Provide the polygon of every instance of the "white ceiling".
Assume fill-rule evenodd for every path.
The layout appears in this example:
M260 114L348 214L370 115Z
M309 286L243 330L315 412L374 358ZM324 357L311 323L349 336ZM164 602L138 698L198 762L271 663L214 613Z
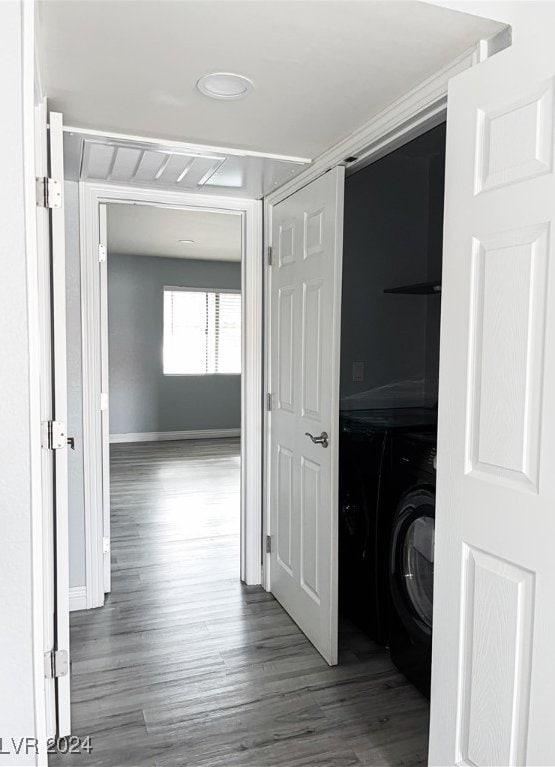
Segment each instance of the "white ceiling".
M358 0L42 0L39 4L39 38L43 79L51 107L63 112L66 125L166 139L313 158L357 128L363 122L483 38L487 38L502 28L501 24L421 2ZM256 89L244 100L221 102L202 96L194 85L201 76L212 71L233 71L253 79Z
M214 212L181 210L136 204L109 204L108 209L108 253L208 260L241 261L242 220L240 215ZM194 239L196 244L188 245L178 243L178 239Z

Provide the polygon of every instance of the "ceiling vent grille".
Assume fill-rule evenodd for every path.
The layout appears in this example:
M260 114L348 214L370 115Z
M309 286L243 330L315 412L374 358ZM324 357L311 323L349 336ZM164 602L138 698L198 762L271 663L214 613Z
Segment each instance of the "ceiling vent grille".
M98 181L110 181L116 183L145 186L160 186L173 189L194 190L207 184L226 162L227 157L214 154L204 154L172 151L85 140L81 176L83 180Z

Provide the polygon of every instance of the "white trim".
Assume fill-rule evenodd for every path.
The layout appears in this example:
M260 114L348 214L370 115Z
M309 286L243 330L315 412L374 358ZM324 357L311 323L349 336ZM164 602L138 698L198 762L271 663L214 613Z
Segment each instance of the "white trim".
M298 164L310 164L312 159L301 157L269 153L251 150L245 150L227 147L190 143L173 140L166 140L150 137L91 129L73 126L67 126L63 129L68 133L77 134L115 142L125 142L153 146L160 150L168 149L173 152L194 153L203 153L224 154L241 157L256 157Z
M110 426L109 399L108 395L109 385L109 334L108 311L108 277L106 255L101 261L100 254L101 246L107 254L108 240L107 215L107 206L102 204L98 206L99 222L99 261L98 265L99 281L100 311L101 381L100 407L101 411L100 422L100 427L102 451L102 497L103 519L103 590L104 594L111 592L111 559L110 552L106 550L105 542L111 540L110 491L110 461L109 444Z
M303 171L293 179L274 191L264 199L264 253L272 246L272 211L274 206L337 165L344 164L347 157L357 157L357 161L349 164L349 169L364 167L446 119L448 82L451 78L478 63L484 47L480 42L369 120L347 138L341 141L314 160L310 167ZM271 427L271 413L265 409L264 416L263 505L263 538L271 533L270 507L270 476L271 464L266 458L270 453ZM264 391L268 392L271 382L270 326L271 308L271 269L266 260L264 286L264 346L266 351L264 365ZM262 581L265 589L271 591L270 555L265 553L263 557L263 570Z
M209 439L234 438L240 437L241 432L240 428L230 428L226 429L186 430L182 431L148 432L113 434L110 435L110 444L125 443L167 441Z
M263 433L263 315L263 207L260 200L252 203L252 213L243 215L243 257L241 263L242 304L241 417L241 491L242 495L241 512L241 576L247 585L257 585L261 583L262 571L262 523Z
M39 105L46 99L46 94L43 83L42 77L40 55L40 45L38 31L35 24L34 37L34 42L33 46L34 50L34 61L33 65L34 75L34 90L35 106Z
M69 588L69 608L70 612L73 612L87 609L87 591L86 586L75 586Z
M141 188L101 183L80 182L80 197L81 294L83 370L83 424L87 608L101 606L104 602L102 559L103 520L101 459L102 447L100 428L100 304L98 254L99 232L99 206L103 203L140 203L196 210L241 214L243 221L242 296L243 343L242 348L241 408L241 577L247 584L260 584L261 574L262 413L262 234L262 204L256 200L201 195L170 190Z
M85 560L87 595L87 609L104 605L104 574L98 563L103 559L103 540L104 534L102 504L103 493L101 471L102 462L100 402L99 384L101 380L100 323L99 311L100 277L98 270L98 257L94 258L94 242L98 242L99 230L98 202L93 211L88 212L84 185L79 184L80 213L81 304L82 338L83 445L84 485L85 547Z

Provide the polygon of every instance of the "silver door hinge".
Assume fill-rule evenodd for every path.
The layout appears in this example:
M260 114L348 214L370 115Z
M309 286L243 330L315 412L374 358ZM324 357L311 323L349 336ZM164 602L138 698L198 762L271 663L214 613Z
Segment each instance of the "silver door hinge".
M268 245L267 250L267 262L268 266L273 266L273 247Z
M41 422L41 444L43 448L53 450L60 449L67 446L67 428L65 422L52 420L50 421Z
M266 543L265 547L266 553L271 553L272 549L271 546L271 537L270 535L266 535Z
M106 262L107 258L107 249L105 245L103 244L99 244L98 252L99 258L99 262L101 263Z
M57 678L68 675L69 669L69 661L68 652L64 650L53 650L53 651L45 653L44 657L45 667L45 678Z
M111 550L110 542L110 538L107 537L103 537L103 554L109 554Z
M272 412L272 395L271 393L267 393L266 398L266 407L268 412Z
M36 182L36 188L37 206L52 209L57 209L62 207L62 200L61 181L46 177L37 177Z

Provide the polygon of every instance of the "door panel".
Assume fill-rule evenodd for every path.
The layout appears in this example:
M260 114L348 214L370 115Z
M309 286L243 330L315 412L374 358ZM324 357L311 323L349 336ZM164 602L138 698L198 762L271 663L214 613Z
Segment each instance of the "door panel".
M41 423L53 420L54 405L53 401L52 358L52 315L50 233L50 210L37 205L37 238L40 326L41 370L40 382L41 402ZM54 500L54 458L53 451L43 446L41 457L42 509L43 517L43 556L44 624L44 651L45 655L53 651L55 644L55 587ZM47 103L44 99L35 109L35 140L36 174L37 178L49 176L48 118ZM57 729L56 692L56 681L51 677L45 677L45 687L47 738L55 738Z
M294 413L294 316L295 288L287 287L279 290L278 295L278 305L277 309L279 329L278 338L278 357L280 361L278 387L278 408Z
M448 107L446 198L440 377L430 763L437 765L554 765L555 761L551 719L555 704L555 665L552 648L555 632L553 546L555 535L555 403L551 394L555 386L555 280L552 224L555 214L553 95L555 67L555 49L527 51L523 45L520 50L508 50L456 78L450 85Z
M318 533L318 516L322 509L320 496L321 488L321 469L320 465L301 456L301 508L300 577L301 586L316 603L320 605L319 586Z
M329 663L337 663L337 506L338 438L339 339L344 168L336 168L274 207L272 240L277 254L271 276L271 376L274 409L271 413L270 433L271 530L274 541L271 557L271 590ZM306 432L318 437L324 431L329 435L329 445L313 444Z
M54 459L54 497L55 519L54 529L55 553L55 650L67 653L67 671L56 679L57 717L57 733L59 737L70 735L71 730L69 661L70 657L69 618L69 539L68 516L68 468L67 445L53 451ZM67 361L66 326L65 219L62 193L62 206L51 210L51 274L52 320L53 414L54 420L67 425ZM51 112L49 116L49 152L50 176L63 186L64 173L63 154L63 123L61 114Z
M322 339L321 294L323 285L320 279L303 284L302 340L302 415L317 420L321 420L321 408L320 410L322 377L321 362L322 352L321 345Z

